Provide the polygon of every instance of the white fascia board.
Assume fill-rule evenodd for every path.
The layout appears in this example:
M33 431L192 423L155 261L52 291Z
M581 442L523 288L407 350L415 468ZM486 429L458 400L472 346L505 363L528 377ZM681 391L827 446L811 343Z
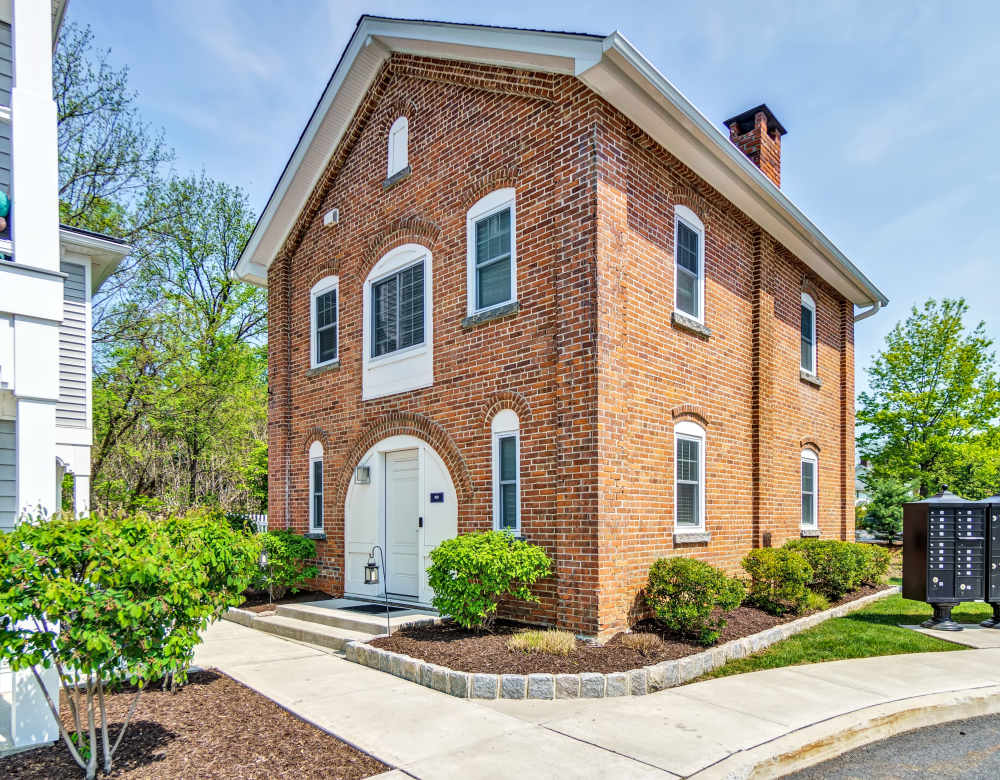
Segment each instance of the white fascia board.
M132 246L120 242L94 235L87 235L63 228L59 228L60 244L62 252L68 251L89 257L92 266L91 281L91 293L95 293L105 279L112 274L121 262L131 252Z

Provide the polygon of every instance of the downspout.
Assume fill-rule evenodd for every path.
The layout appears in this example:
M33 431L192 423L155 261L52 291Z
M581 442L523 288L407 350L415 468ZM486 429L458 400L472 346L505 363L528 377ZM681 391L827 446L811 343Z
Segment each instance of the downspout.
M873 316L881 309L881 302L876 300L871 305L871 306L855 314L853 318L854 324Z

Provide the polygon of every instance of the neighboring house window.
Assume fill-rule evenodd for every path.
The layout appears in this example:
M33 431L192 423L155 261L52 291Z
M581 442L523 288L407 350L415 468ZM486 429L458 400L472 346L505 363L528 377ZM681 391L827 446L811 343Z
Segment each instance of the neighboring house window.
M311 302L311 367L317 367L335 362L339 355L338 332L338 277L332 276L323 279L312 287L310 296Z
M704 227L701 221L690 208L678 205L675 208L675 306L678 311L701 322L704 320Z
M817 523L817 473L818 459L815 452L807 449L802 451L801 456L801 525L805 528L815 528Z
M467 264L468 314L473 314L514 302L516 298L516 225L515 192L514 188L505 188L491 193L479 200L467 213Z
M395 120L390 129L388 143L388 178L408 167L408 119L404 116L400 116Z
M371 356L377 357L422 344L424 340L424 265L423 260L372 283L372 327Z
M514 411L508 409L497 412L491 424L492 438L493 503L494 528L498 530L508 530L518 536L521 530L520 513L520 444L519 419Z
M816 305L814 299L806 293L801 293L801 369L813 375L817 374L816 361Z
M675 426L675 523L677 528L685 530L700 529L705 528L705 477L704 473L705 455L705 433L703 428L695 423L683 420Z
M315 441L311 444L309 451L309 487L310 505L309 509L310 531L319 532L323 530L324 524L323 489L323 448L321 442Z

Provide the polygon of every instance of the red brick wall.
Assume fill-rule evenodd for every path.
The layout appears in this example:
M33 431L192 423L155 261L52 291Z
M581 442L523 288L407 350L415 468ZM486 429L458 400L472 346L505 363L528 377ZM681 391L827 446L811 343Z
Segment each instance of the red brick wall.
M764 529L774 532L774 544L798 532L798 462L803 438L820 446L820 527L827 536L853 531L853 367L851 307L816 279L821 389L803 383L798 376L798 298L807 270L712 190L573 78L394 56L377 78L291 236L270 269L270 525L307 530L308 445L318 437L325 447L326 542L319 542L321 574L316 584L338 594L343 585L343 497L349 477L368 441L400 431L423 437L445 458L460 494L459 531L491 527L490 411L511 404L521 418L523 532L555 559L556 575L541 588L542 602L529 616L593 635L626 626L650 562L661 555L693 554L733 570ZM361 301L364 276L384 252L413 240L433 253L434 386L370 401L361 401ZM506 185L517 188L518 314L463 329L466 303L465 213L482 195ZM707 417L707 545L673 547L673 415ZM708 341L671 325L673 204L689 205L707 225L706 325L713 331ZM340 276L340 367L309 375L309 288L331 272ZM408 116L410 177L384 190L388 126L402 113ZM340 225L323 228L322 213L338 206Z

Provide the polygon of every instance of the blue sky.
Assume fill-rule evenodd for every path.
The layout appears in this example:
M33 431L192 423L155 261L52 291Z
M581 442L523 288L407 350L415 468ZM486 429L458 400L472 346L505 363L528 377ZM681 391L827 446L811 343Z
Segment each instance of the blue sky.
M891 299L890 307L857 327L858 380L887 332L913 305L931 296L966 296L973 320L986 320L992 336L1000 341L1000 216L998 148L1000 144L1000 2L837 1L677 2L509 2L478 6L465 2L357 2L353 0L71 0L68 18L93 26L98 45L112 50L112 62L127 64L145 117L165 130L180 172L198 169L248 190L254 207L261 210L361 13L601 33L619 29L708 117L718 121L765 101L789 131L782 144L782 189Z

